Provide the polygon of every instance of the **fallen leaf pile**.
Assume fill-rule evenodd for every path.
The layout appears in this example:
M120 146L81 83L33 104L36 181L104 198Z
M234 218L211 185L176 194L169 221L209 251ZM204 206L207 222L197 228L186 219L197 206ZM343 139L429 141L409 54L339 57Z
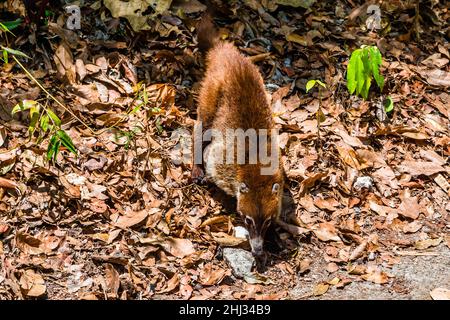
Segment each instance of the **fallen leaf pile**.
M396 278L390 271L405 256L436 255L450 247L449 229L450 83L449 47L443 44L450 12L442 2L435 2L436 21L422 20L421 41L415 40L412 25L414 10L382 4L390 24L377 33L365 28L363 1L244 1L240 2L214 1L221 37L233 42L258 65L264 77L280 132L284 168L289 181L284 195L283 220L277 228L280 248L271 250L266 269L258 273L252 269L251 257L240 265L235 255L250 247L238 227L243 226L234 209L235 203L212 185L201 186L190 183L190 156L179 151L187 145L196 115L195 97L203 74L203 63L195 41L195 25L207 6L201 1L102 1L84 1L81 31L66 30L63 8L55 8L46 25L35 30L26 25L14 30L16 37L8 36L10 46L33 57L22 64L65 108L48 97L11 58L0 70L0 298L101 299L141 299L164 298L189 299L274 299L301 298L292 294L292 288L312 283L312 291L304 297L319 297L334 289L345 290L350 283L363 281L389 287ZM349 95L345 87L346 64L352 51L362 45L377 45L383 55L382 73L386 80L385 91L394 100L394 110L387 115L376 87L367 101ZM27 114L10 115L13 107L24 99L40 101L57 113L78 151L77 158L63 147L54 163L46 161L48 136L38 143L29 135ZM322 96L304 91L308 79L320 79L328 85ZM0 9L13 15L23 14L24 8L20 1L0 3ZM433 299L449 299L449 282L429 293ZM321 100L324 117L318 139L316 114ZM394 23L401 16L402 24Z

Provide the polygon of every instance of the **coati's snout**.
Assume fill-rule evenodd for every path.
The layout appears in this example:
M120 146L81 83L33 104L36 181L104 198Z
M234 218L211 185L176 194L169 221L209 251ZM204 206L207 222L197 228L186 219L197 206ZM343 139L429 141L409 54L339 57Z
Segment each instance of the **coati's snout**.
M282 189L283 181L276 175L266 178L267 182L261 185L241 183L237 199L237 210L242 217L249 234L249 241L253 255L259 258L265 254L264 245L265 234L270 225L274 223L279 216L281 208Z

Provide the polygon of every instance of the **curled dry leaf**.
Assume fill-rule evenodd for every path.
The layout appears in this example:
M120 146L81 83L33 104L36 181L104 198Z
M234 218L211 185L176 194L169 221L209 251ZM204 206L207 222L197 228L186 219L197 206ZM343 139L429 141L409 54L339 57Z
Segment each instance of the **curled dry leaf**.
M213 237L214 241L216 241L220 246L229 247L233 247L238 246L247 242L248 242L246 238L237 237L226 234L228 233L222 232L210 232Z
M379 284L384 284L388 282L389 280L387 275L385 272L377 270L374 270L373 272L362 275L361 278L367 281L368 281Z
M342 143L338 145L336 145L336 148L339 154L339 156L345 164L357 170L361 170L365 169L369 167L369 164L364 161L364 159L360 158L353 148Z
M44 280L41 275L37 273L31 269L27 269L22 275L20 279L20 286L22 291L24 295L31 297L38 297L44 295L46 291L46 285Z
M16 237L16 245L22 252L26 254L35 255L43 253L42 242L42 241L37 238L25 233L19 232L17 232Z
M157 238L140 238L140 243L146 243L158 245L160 246L167 252L178 258L183 258L189 255L194 253L195 251L194 247L192 243L189 239L173 238L175 237Z
M180 283L179 276L176 272L168 282L167 280L166 287L162 290L157 293L167 293L171 292L176 289L179 285Z
M364 253L367 247L368 242L369 241L365 240L355 248L353 252L351 253L349 257L349 261L352 261L357 259L361 257Z
M338 232L336 228L332 223L328 222L323 222L325 223L320 223L315 225L311 228L315 235L322 241L341 241L340 237L338 236Z
M107 263L105 266L105 272L106 284L108 291L108 295L112 298L117 298L118 296L118 292L120 284L119 275L119 274L112 264Z
M443 190L448 193L449 191L450 193L450 184L448 180L449 179L443 178L445 177L441 174L438 174L435 178L434 176L434 180L442 189Z
M316 173L309 177L303 180L300 185L300 192L299 190L300 195L301 195L305 194L307 190L308 190L312 187L319 181L320 181L328 175L328 172L318 172L320 173Z
M14 189L19 190L19 185L15 182L11 180L0 177L0 187L1 187L9 189Z
M200 278L199 280L200 284L204 285L205 286L209 286L218 284L223 280L225 276L230 274L229 270L227 270L220 268L214 268L213 264L209 263L200 271Z

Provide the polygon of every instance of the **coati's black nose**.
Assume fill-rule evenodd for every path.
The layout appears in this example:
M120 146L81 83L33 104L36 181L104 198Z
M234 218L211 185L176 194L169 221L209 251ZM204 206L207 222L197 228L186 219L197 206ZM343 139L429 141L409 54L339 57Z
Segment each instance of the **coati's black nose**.
M263 250L264 239L261 237L253 237L255 238L250 238L250 244L253 255L257 257L263 255L264 255L264 248Z

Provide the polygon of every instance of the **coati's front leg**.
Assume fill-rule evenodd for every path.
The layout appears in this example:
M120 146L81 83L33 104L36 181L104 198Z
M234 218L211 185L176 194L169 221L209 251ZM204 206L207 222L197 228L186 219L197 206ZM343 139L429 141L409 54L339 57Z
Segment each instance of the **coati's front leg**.
M192 159L192 167L191 176L192 182L198 184L202 184L206 183L205 170L204 164L203 153L205 149L211 141L203 141L204 132L210 128L208 124L205 128L205 123L201 122L202 121L197 121L194 126L194 129L192 135L193 146Z

